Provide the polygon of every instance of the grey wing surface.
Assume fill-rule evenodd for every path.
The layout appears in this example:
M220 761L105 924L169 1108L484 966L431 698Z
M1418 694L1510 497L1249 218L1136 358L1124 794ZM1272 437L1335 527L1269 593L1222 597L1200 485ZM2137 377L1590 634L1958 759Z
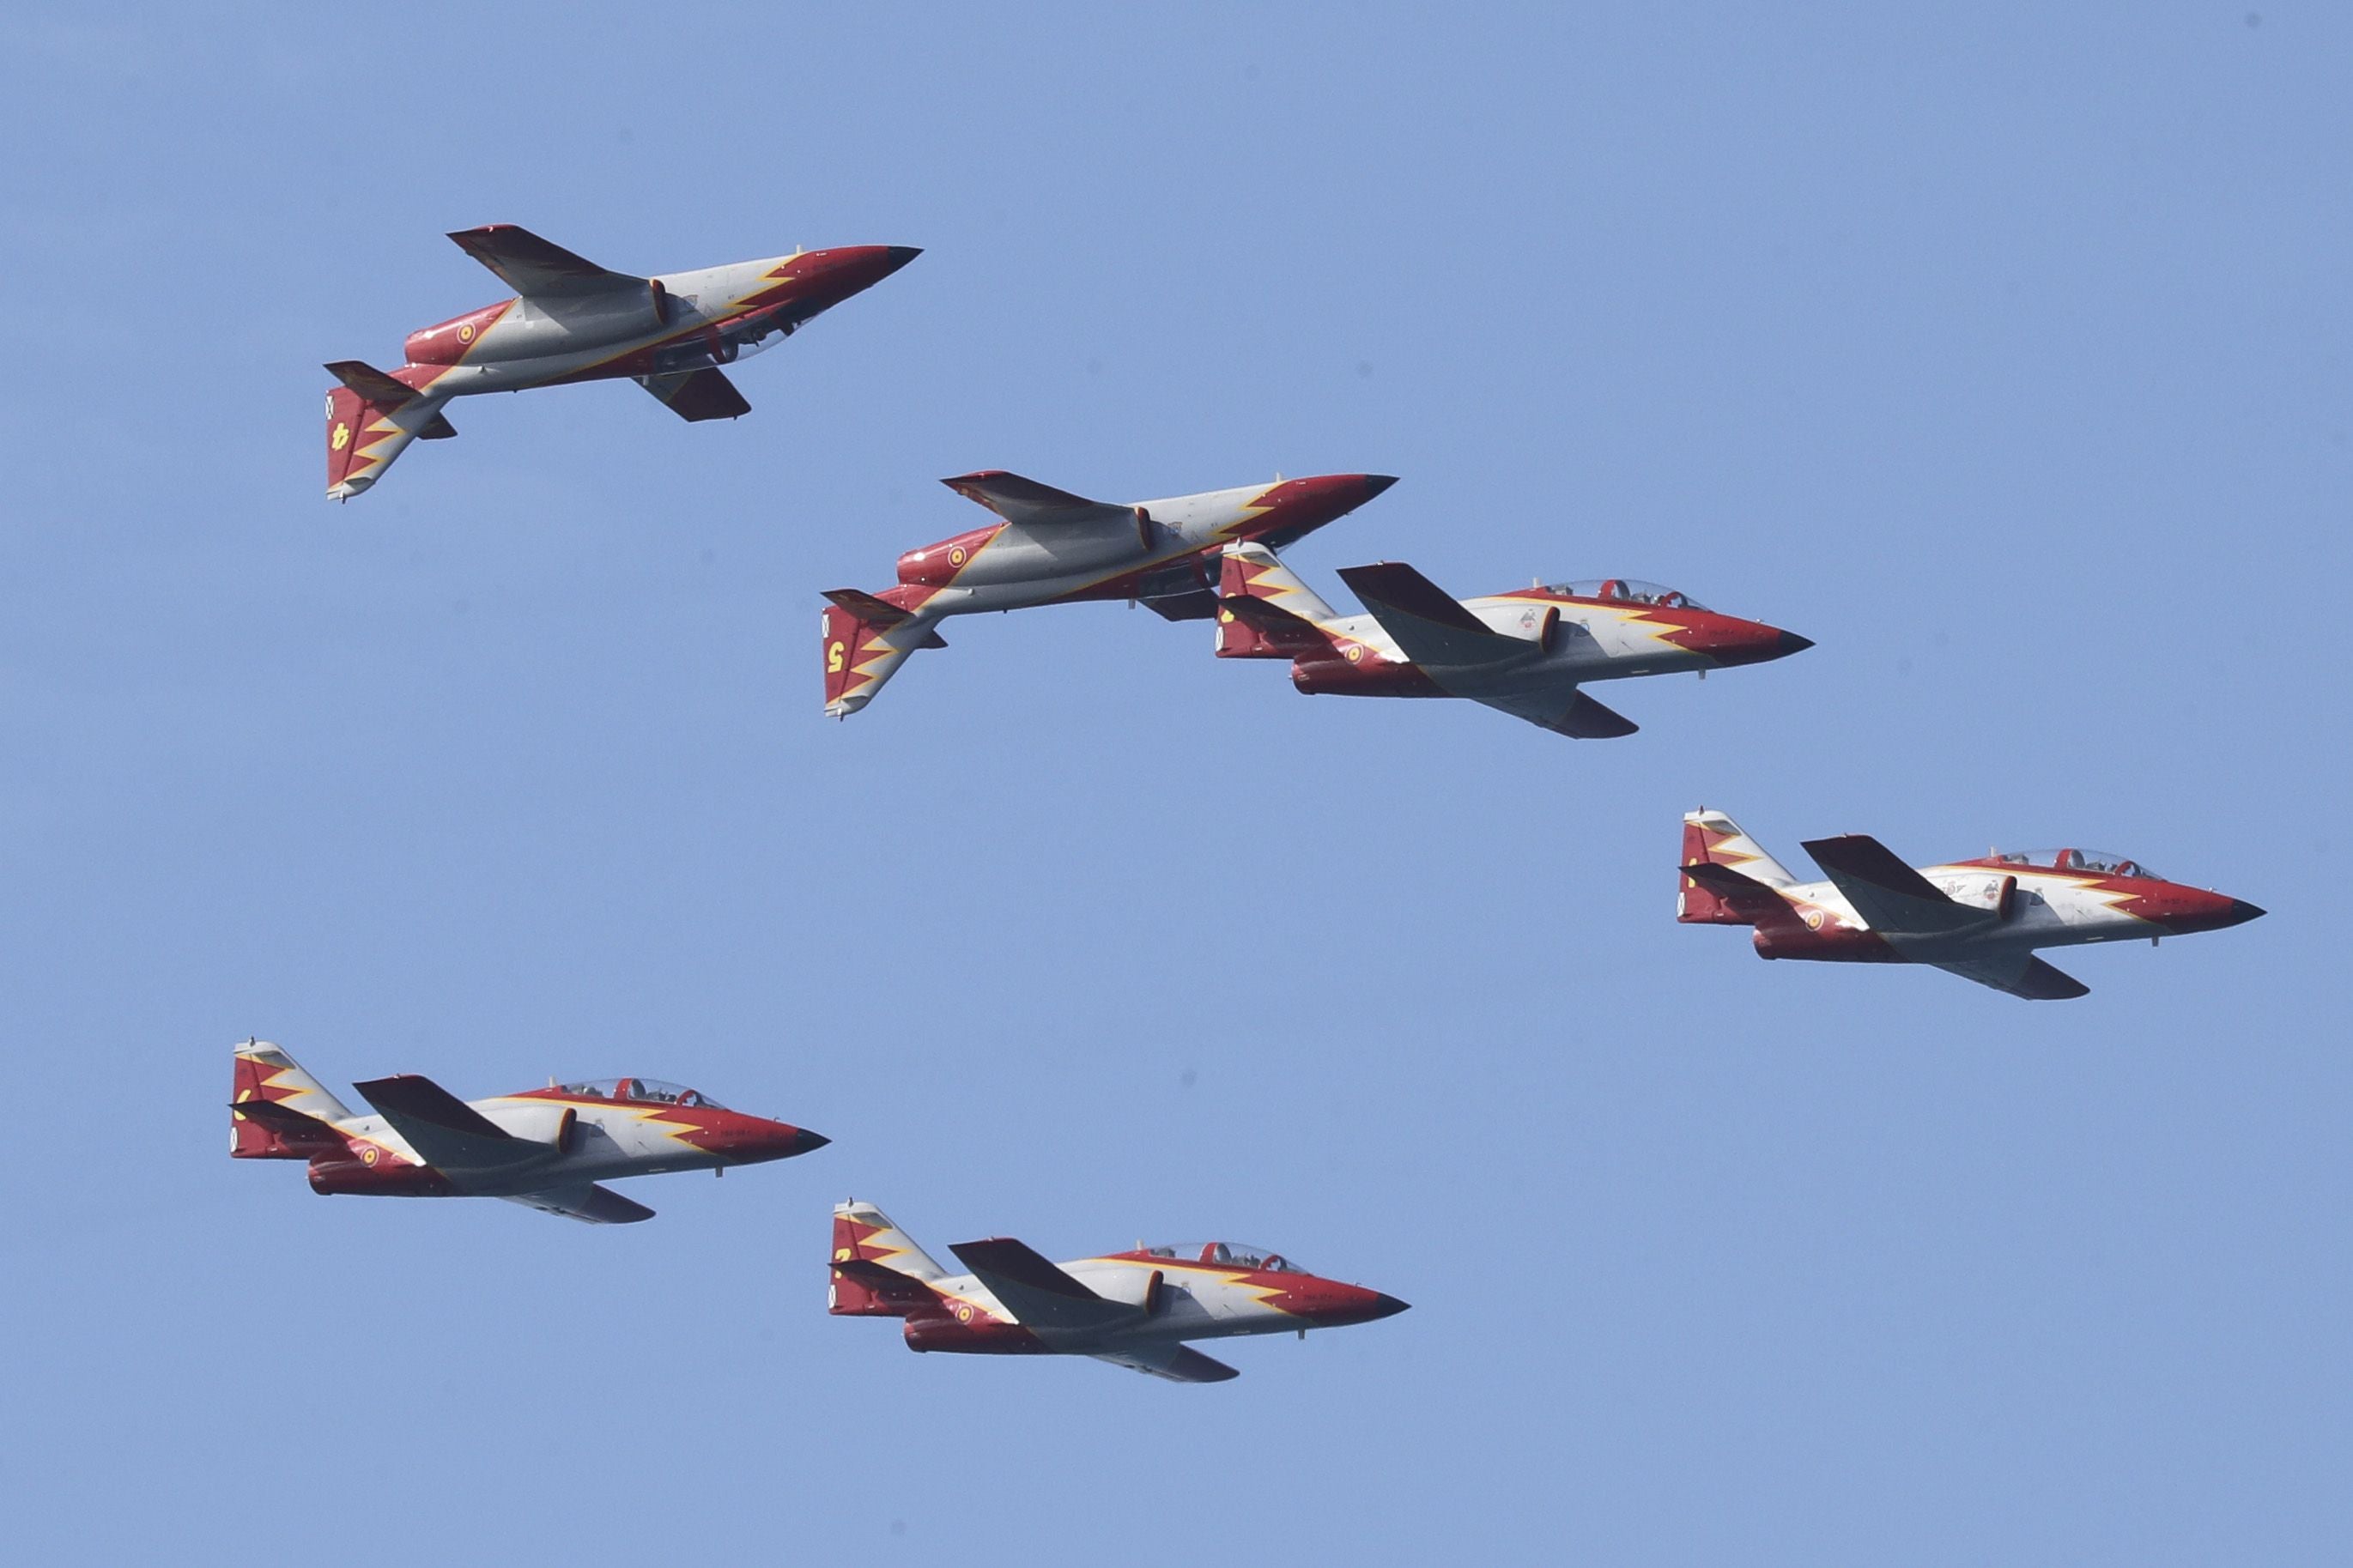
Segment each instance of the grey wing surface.
M1803 847L1873 931L1896 935L1941 936L1956 934L1990 923L1996 918L1993 911L1957 904L1876 840L1863 834L1803 842Z
M1228 1381L1240 1375L1238 1370L1182 1344L1175 1343L1142 1346L1113 1352L1089 1352L1092 1358L1171 1381L1185 1383L1211 1383Z
M570 1217L592 1224L631 1224L652 1218L656 1212L604 1186L585 1183L577 1183L531 1193L499 1195L509 1201L549 1214Z
M2073 999L2088 994L2089 987L2039 958L2028 953L1981 956L1957 961L1934 961L1934 967L2021 998L2035 1000Z
M1135 508L1095 501L1023 477L1001 471L981 471L943 479L944 484L995 512L1007 522L1036 533L1119 531L1139 535L1143 525Z
M687 422L732 419L750 412L751 405L722 372L709 367L697 370L633 377L644 388Z
M554 1157L554 1146L512 1136L430 1079L418 1075L399 1075L354 1084L354 1088L422 1158L443 1172L490 1172L504 1170Z
M1142 1307L1106 1300L1021 1242L1007 1237L953 1245L950 1249L1023 1326L1073 1331L1101 1330L1133 1321L1144 1316Z
M643 292L649 289L647 279L612 272L516 225L490 225L451 233L448 237L522 297L539 300L573 298L623 289Z

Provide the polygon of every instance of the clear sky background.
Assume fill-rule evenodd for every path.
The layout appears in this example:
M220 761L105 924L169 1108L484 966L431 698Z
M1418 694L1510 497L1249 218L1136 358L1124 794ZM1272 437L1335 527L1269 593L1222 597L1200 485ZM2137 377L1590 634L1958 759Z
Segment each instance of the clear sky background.
M873 1563L1195 1559L1991 1563L2340 1562L2353 1520L2343 890L2353 28L2338 6L2233 5L1472 8L156 6L34 5L0 30L2 313L1 962L14 1096L0 1254L0 1554L25 1561L846 1559ZM1579 744L1473 707L1300 698L1277 666L1215 662L1208 629L1108 605L959 621L855 720L821 720L817 592L888 584L896 553L986 520L935 479L982 466L1119 501L1340 469L1403 480L1290 557L1336 600L1335 566L1397 557L1464 595L1560 576L1639 574L1817 639L1783 664L1607 689L1641 734ZM516 221L619 270L670 270L827 244L913 244L922 259L738 374L750 417L690 427L623 383L456 404L457 427L348 508L322 501L321 361L396 363L403 334L502 293L442 232ZM297 1167L226 1157L231 1042L277 1039L328 1083L413 1070L470 1096L608 1072L670 1077L837 1140L791 1164L633 1184L655 1223L592 1229L498 1204L321 1200ZM1740 933L1673 923L1679 815L1719 806L1802 868L1799 838L1866 830L1916 860L2062 842L2116 848L2274 911L2230 933L2061 956L2089 998L2032 1005L1925 971L1759 963ZM1238 1383L1180 1388L1090 1363L911 1356L892 1324L824 1316L828 1205L873 1199L930 1245L1008 1233L1062 1258L1172 1237L1250 1239L1416 1304L1379 1325L1229 1346Z

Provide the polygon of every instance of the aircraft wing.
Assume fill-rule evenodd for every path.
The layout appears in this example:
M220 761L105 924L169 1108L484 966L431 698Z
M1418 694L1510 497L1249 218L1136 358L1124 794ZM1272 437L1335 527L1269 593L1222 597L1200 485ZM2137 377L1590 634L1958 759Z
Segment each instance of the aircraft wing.
M1008 522L1040 533L1096 531L1137 533L1144 527L1136 508L1091 500L1004 470L986 470L943 479L944 484L997 514Z
M1089 1352L1092 1358L1172 1381L1186 1383L1212 1383L1228 1381L1240 1376L1238 1370L1182 1344L1145 1345L1116 1352Z
M731 381L718 369L706 367L699 370L633 377L635 381L689 423L734 418L750 412L751 405Z
M654 1211L607 1187L588 1183L576 1183L533 1193L501 1195L509 1201L549 1214L571 1217L593 1224L632 1224L654 1217Z
M1952 935L1985 925L1996 918L1993 911L1957 904L1875 839L1864 835L1845 835L1838 837L1803 842L1803 847L1873 930L1887 934L1929 936Z
M1142 1307L1105 1300L1023 1243L1008 1237L953 1245L950 1249L1023 1326L1073 1330L1097 1330L1132 1322L1144 1315Z
M625 289L643 293L649 287L648 279L609 271L517 226L495 224L451 233L448 237L522 297L538 300L574 298Z
M514 1137L428 1079L418 1075L400 1075L355 1084L354 1088L427 1163L444 1171L490 1171L528 1164L555 1153L553 1145Z
M1968 980L2028 1000L2073 999L2088 994L2089 987L2032 954L2022 952L1935 963L1934 966Z
M1410 660L1425 667L1471 670L1518 660L1537 650L1534 643L1496 633L1453 598L1410 566L1400 563L1382 563L1371 565L1342 568L1338 574Z
M1548 719L1536 717L1531 705L1517 700L1478 699L1491 705L1529 720L1555 731L1579 739L1618 738L1636 732L1640 726L1580 690L1574 690L1567 710Z

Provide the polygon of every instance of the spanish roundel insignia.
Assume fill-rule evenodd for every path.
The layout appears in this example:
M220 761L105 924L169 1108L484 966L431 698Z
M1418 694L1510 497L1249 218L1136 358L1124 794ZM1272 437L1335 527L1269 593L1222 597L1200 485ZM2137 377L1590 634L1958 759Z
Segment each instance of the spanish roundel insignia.
M460 325L458 334L460 342L464 343L470 343L476 336L476 329L471 323Z
M960 567L965 564L967 559L967 552L963 547L959 546L952 549L950 552L950 559L952 566Z

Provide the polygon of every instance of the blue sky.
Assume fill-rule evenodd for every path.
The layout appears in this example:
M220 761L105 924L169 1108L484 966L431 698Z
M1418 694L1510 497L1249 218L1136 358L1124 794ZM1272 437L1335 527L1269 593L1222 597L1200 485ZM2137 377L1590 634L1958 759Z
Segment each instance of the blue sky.
M58 7L15 14L0 58L0 236L11 284L0 531L0 877L12 913L0 963L20 1081L0 1316L12 1556L210 1563L326 1549L341 1561L831 1552L877 1563L1094 1554L1654 1563L2320 1562L2342 1552L2353 1446L2337 821L2343 783L2352 156L2344 16L2262 5L1707 7L860 9ZM887 584L895 554L982 520L935 479L982 466L1119 500L1344 469L1403 480L1290 558L1336 598L1335 566L1398 557L1466 595L1539 577L1641 574L1817 640L1783 664L1609 691L1641 735L1579 745L1473 708L1299 698L1274 667L1215 662L1207 629L1103 605L963 621L848 724L818 718L818 590ZM396 361L402 334L499 295L443 231L517 221L620 270L665 270L832 243L917 244L920 261L738 374L752 416L689 427L625 384L479 401L349 508L320 500L322 360ZM497 1205L332 1201L224 1152L231 1041L275 1037L330 1083L415 1070L473 1096L575 1075L645 1071L828 1132L830 1149L728 1180L639 1183L654 1224L594 1230ZM1678 815L1707 804L1797 861L1799 838L1866 830L1917 859L2066 841L2116 848L2274 911L2228 934L2070 957L2089 999L2033 1006L1923 972L1758 963L1737 934L1672 922ZM934 1244L1010 1233L1060 1257L1186 1235L1254 1239L1416 1303L1377 1326L1233 1346L1239 1383L1182 1389L1092 1364L911 1356L890 1326L823 1315L828 1207L855 1194Z

